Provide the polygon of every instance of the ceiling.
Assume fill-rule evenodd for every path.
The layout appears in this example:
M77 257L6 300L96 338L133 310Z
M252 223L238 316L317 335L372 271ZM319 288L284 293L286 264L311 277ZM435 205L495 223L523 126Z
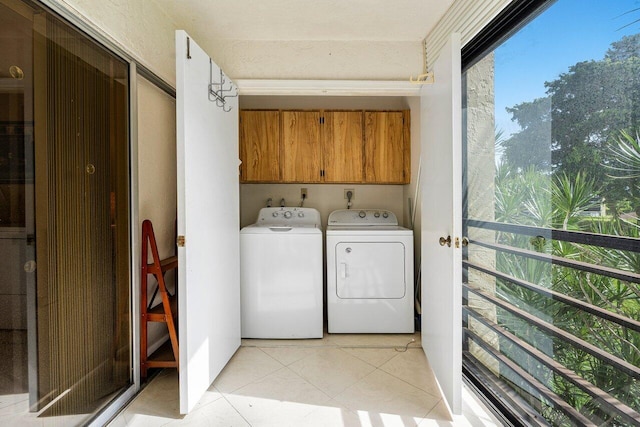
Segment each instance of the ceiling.
M409 76L421 73L423 68L422 40L444 14L454 0L264 0L153 0L180 28L185 30L233 79L255 79L407 80Z

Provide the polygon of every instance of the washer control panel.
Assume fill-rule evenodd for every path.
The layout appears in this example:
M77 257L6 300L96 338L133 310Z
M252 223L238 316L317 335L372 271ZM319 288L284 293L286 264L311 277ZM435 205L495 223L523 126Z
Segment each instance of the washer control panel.
M398 224L397 218L393 212L381 209L344 209L333 211L329 216L328 225L333 226L397 226Z
M316 209L300 207L271 207L269 208L263 208L260 210L256 224L260 226L289 226L293 227L310 226L320 226L321 222L319 213Z

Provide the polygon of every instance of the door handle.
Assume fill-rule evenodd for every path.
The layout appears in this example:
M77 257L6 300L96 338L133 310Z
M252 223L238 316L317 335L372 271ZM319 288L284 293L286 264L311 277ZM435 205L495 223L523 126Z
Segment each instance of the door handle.
M439 243L441 246L445 246L445 243L449 248L451 245L451 237L450 235L445 238L446 237L440 237L439 239Z
M341 277L342 279L346 279L347 277L347 264L345 263L340 263L340 267Z

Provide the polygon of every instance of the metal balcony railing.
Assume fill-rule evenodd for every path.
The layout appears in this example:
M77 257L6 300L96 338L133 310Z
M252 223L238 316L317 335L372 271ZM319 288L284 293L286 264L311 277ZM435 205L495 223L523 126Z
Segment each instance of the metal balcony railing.
M580 313L588 313L594 320L608 322L626 334L640 334L640 322L621 311L615 312L544 286L524 280L507 271L500 271L477 260L469 261L468 252L480 247L494 252L496 257L507 255L522 260L533 260L566 269L565 275L583 272L626 282L630 286L640 283L640 274L633 272L484 240L471 238L463 263L465 282L463 286L463 362L465 374L500 409L514 412L510 418L514 424L531 425L550 425L539 413L545 408L553 408L568 424L595 425L607 422L611 425L639 425L640 415L637 401L630 404L619 390L602 389L579 374L575 366L557 360L554 353L568 346L611 368L607 373L616 372L634 382L640 381L640 368L619 354L615 355L589 341L589 337L579 336L554 324L553 317L544 319L537 312L506 297L499 291L468 282L469 272L481 272L497 281L527 292L554 304L561 304ZM475 229L488 230L520 236L528 236L640 254L640 240L635 238L472 220L465 220L464 224L469 233ZM586 413L563 398L554 385L559 380L592 399L591 406L598 408L597 415ZM500 319L507 317L548 338L550 348L540 349L513 330L513 325L503 324ZM469 305L470 295L485 305L482 310ZM470 318L475 325L481 324L483 329L491 332L482 334L470 327ZM637 291L638 310L640 314L640 291ZM478 351L472 351L473 346L481 350L483 357L478 357Z

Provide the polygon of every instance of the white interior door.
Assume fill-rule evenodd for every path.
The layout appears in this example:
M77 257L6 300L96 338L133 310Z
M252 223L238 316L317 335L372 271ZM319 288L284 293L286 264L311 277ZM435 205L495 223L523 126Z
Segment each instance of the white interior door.
M185 237L185 246L178 248L179 266L178 272L179 330L180 413L186 413L191 410L240 345L239 237L238 120L237 98L226 98L231 111L226 112L209 99L208 88L212 78L216 83L220 78L220 69L200 47L183 31L176 31L177 101L178 234Z
M422 289L422 346L452 412L457 415L461 412L462 360L461 316L462 296L461 249L456 247L455 240L461 237L461 81L460 34L453 34L434 65L435 84L423 86L421 98L421 157L423 175L422 194ZM451 246L440 246L439 238L451 236Z

